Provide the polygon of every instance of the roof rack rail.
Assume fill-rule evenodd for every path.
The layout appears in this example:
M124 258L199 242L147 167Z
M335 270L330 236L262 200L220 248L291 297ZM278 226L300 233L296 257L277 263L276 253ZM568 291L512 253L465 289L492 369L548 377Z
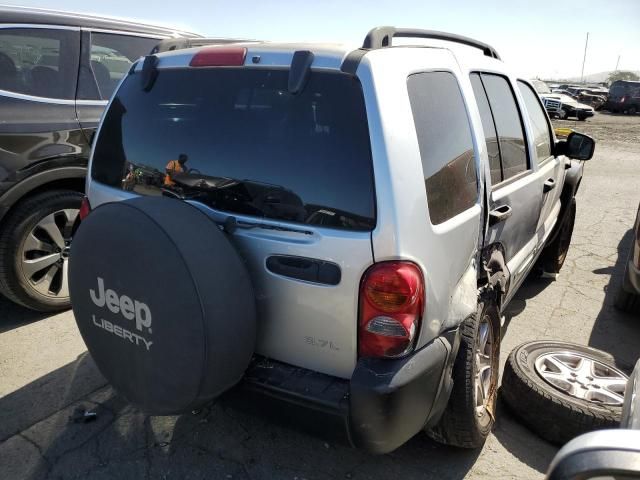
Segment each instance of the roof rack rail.
M500 60L500 57L495 49L489 45L484 43L467 37L449 33L437 31L405 28L398 28L390 26L382 26L371 29L365 38L362 48L367 49L377 49L391 46L393 37L415 38L434 39L454 42L477 48L483 51L484 55L490 57Z

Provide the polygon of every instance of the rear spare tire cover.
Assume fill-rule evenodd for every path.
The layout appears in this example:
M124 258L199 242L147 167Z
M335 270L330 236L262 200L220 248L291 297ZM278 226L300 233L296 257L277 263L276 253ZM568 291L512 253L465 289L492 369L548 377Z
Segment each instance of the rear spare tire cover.
M69 285L75 319L88 349L100 370L111 384L132 403L149 414L172 414L190 411L224 392L240 380L252 356L255 344L255 301L249 275L243 261L219 227L197 208L184 202L160 197L144 197L100 206L84 219L73 242L69 265Z

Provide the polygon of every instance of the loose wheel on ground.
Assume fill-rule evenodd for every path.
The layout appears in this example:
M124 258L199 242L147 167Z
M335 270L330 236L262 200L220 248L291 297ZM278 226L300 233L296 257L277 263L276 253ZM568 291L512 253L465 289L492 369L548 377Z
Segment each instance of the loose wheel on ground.
M624 392L628 378L617 366L609 354L590 347L558 341L534 341L520 345L511 352L506 363L502 380L501 395L510 409L541 437L553 443L564 443L581 434L593 430L618 427L620 421Z

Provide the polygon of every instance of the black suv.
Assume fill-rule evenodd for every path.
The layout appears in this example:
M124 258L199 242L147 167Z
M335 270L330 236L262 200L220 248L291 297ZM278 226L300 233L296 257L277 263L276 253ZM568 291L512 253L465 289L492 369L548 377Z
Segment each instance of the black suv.
M35 310L52 311L67 308L69 304L66 274L68 252L81 202L92 136L109 98L133 61L146 54L164 40L197 39L198 35L163 28L90 16L17 7L0 7L0 292L13 301Z
M612 83L610 87L608 100L606 106L607 109L615 113L621 112L633 115L640 112L640 81L628 81L620 80Z

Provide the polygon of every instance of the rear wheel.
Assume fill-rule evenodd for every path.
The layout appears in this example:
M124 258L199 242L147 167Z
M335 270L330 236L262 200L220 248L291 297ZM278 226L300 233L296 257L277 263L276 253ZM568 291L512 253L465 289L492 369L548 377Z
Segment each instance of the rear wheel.
M634 115L636 114L638 110L636 106L631 106L627 111L628 114L630 115Z
M493 301L485 300L480 302L476 314L468 318L461 326L461 342L453 370L453 387L449 403L437 426L427 433L436 440L451 445L466 448L478 448L483 445L493 426L498 378L498 368L500 345L500 323L498 311Z
M0 291L9 299L30 309L46 312L65 309L70 307L67 272L71 241L77 227L77 219L82 195L76 191L56 190L35 195L15 206L5 223L0 234Z

